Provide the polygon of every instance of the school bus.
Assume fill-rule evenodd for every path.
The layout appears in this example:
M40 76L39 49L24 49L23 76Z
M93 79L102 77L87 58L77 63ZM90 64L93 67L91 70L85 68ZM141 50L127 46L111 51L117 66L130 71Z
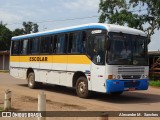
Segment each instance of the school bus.
M39 87L43 83L47 83L51 84L64 86L71 87L75 88L78 96L84 98L89 98L91 91L94 91L111 94L118 95L125 91L140 90L148 90L148 73L149 69L148 65L147 44L147 37L145 33L139 30L127 27L117 25L96 23L91 23L87 24L70 27L42 32L12 37L11 42L10 69L10 75L22 79L26 79L28 83L28 87L33 88Z

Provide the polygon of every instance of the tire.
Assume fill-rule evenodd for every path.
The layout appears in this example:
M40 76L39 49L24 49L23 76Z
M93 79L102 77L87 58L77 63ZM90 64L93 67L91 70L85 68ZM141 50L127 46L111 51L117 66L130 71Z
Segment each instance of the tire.
M90 91L88 89L88 83L86 78L84 77L79 77L76 83L76 91L77 95L81 98L89 98L90 94Z
M28 87L32 89L34 89L38 87L38 82L35 81L35 74L32 72L28 74Z

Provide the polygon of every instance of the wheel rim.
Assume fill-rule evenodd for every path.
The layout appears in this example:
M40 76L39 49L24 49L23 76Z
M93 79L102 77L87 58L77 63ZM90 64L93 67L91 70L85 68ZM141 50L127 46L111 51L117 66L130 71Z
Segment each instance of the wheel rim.
M86 86L85 82L80 82L78 88L79 86L79 93L81 94L85 94L86 90Z
M33 86L34 81L34 77L33 76L29 76L29 86Z

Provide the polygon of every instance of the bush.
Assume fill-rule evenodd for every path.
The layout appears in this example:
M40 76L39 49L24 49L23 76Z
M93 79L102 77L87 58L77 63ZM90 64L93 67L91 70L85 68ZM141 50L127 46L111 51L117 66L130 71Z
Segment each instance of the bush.
M152 81L149 81L150 86L153 86L160 87L160 80L155 80L157 81L150 80Z
M3 108L0 107L0 111L3 111Z

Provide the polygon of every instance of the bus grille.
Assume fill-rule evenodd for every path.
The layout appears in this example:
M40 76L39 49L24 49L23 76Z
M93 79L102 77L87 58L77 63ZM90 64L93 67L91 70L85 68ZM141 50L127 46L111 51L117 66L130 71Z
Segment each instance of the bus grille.
M141 77L141 75L122 75L122 78L125 79L140 79Z
M123 77L128 77L126 75L136 75L133 77L140 77L138 76L144 74L145 70L145 68L143 67L118 67L118 74L125 75L125 76Z
M145 68L143 67L136 67L138 66L134 67L122 66L123 67L119 66L118 69L118 75L119 73L122 77L122 79L140 79L143 74L144 74L145 70Z

